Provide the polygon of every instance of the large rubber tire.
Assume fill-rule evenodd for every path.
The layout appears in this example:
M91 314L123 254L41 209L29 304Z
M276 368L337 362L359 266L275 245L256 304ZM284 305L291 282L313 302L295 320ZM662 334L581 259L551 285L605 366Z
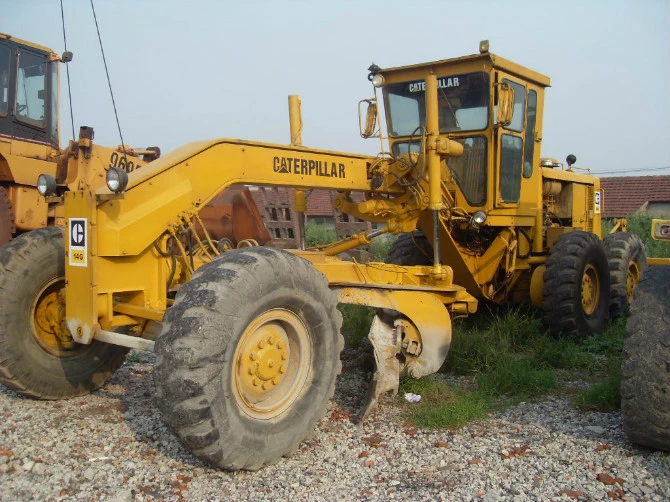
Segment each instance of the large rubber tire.
M642 277L630 308L630 316L627 322L622 367L621 401L624 423L624 429L632 442L651 448L670 451L670 330L668 322L670 318L670 266L648 268Z
M575 231L561 235L550 250L544 274L543 299L544 323L553 336L566 336L576 339L580 339L603 330L607 324L609 316L609 299L610 281L607 261L603 246L595 234L581 231Z
M200 268L178 292L175 303L166 313L161 334L156 342L157 362L155 367L158 403L166 422L183 444L200 459L223 469L256 469L295 452L302 441L312 433L316 423L324 414L341 368L339 355L344 345L340 330L342 318L337 308L337 295L329 289L326 278L306 260L281 249L257 247L228 252Z
M647 268L647 259L644 244L639 236L625 232L619 232L605 236L603 243L609 266L610 274L610 318L616 318L628 314L630 304L633 300L635 289L642 275Z
M416 230L411 233L401 233L391 246L384 262L399 265L433 265L433 247L421 230Z
M12 204L4 187L0 187L0 247L4 245L11 240L15 230L15 217L12 208Z
M2 311L0 318L0 383L26 396L43 399L55 399L70 398L86 394L102 386L114 373L123 362L128 349L96 341L89 345L83 345L59 341L50 325L59 319L58 293L64 285L64 256L63 229L59 227L48 227L23 234L0 249L0 304Z

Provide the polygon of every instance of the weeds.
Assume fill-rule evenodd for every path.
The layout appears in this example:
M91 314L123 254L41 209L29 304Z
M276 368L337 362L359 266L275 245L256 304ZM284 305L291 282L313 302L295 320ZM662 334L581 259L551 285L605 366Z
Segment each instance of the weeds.
M479 313L476 319L459 319L454 322L451 350L441 372L471 376L475 386L471 389L450 389L442 378L403 381L403 391L418 393L424 397L419 405L408 408L411 422L424 427L456 427L469 420L480 418L490 411L503 408L511 403L560 390L560 371L564 370L581 372L585 378L595 381L594 385L577 396L575 404L581 408L607 410L617 408L620 404L619 390L621 353L626 323L620 319L599 335L590 337L581 344L569 339L555 339L543 331L539 316L531 310L515 308L490 308L488 313Z

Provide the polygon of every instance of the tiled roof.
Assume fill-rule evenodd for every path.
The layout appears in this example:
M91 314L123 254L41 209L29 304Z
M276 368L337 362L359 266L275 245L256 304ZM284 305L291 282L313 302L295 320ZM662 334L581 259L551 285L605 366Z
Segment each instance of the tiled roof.
M626 216L635 212L647 202L670 202L670 175L662 175L658 176L632 176L601 178L601 187L604 191L604 208L603 215L608 218L617 218Z

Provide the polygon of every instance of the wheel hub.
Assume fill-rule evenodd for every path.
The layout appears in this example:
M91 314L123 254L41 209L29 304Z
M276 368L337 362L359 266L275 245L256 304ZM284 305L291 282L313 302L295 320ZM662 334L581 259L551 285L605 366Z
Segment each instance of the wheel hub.
M243 356L242 360L246 367L245 373L250 377L244 380L250 380L252 392L262 394L262 390L268 390L272 387L279 384L287 369L287 361L289 357L288 342L288 337L284 329L279 324L271 323L259 329L254 338L261 338L255 346L250 345L248 355ZM249 382L244 382L247 387Z
M583 312L587 315L592 315L596 310L598 306L600 298L600 281L597 270L593 265L588 265L585 269L582 278L581 296Z
M64 356L63 351L68 351L75 348L76 344L68 330L65 323L65 304L63 294L63 290L65 282L63 278L56 278L49 282L40 290L32 307L31 314L32 333L38 344L46 351L57 356Z
M245 413L255 418L268 419L278 415L288 408L301 393L309 372L311 355L308 331L300 317L286 309L272 309L257 317L247 328L242 335L236 349L233 373L235 396L239 405Z

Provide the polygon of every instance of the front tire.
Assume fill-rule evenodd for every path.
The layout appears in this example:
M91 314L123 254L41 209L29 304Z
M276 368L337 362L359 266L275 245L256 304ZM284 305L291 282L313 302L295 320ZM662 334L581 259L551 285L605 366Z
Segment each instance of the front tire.
M560 236L550 250L544 274L543 303L544 323L554 336L562 335L578 339L600 332L606 327L609 316L609 299L610 281L606 255L599 239L595 234L581 231L573 231Z
M340 333L341 315L336 308L338 298L328 287L327 280L307 261L283 250L260 247L229 252L200 268L189 282L178 292L175 303L166 313L162 333L156 344L156 376L158 403L165 420L183 444L198 457L212 465L226 469L256 469L293 453L313 429L325 412L341 367L339 355L344 343Z
M65 284L63 230L59 227L48 227L23 234L0 249L0 304L4 312L0 319L0 383L25 396L42 399L57 399L70 398L86 394L101 387L122 364L128 349L96 341L88 345L76 344L62 327L64 305L59 294Z
M667 325L670 314L670 306L667 301L670 296L670 266L649 268L642 277L630 309L630 316L627 323L622 362L621 405L624 422L624 429L632 442L651 448L670 451L670 330Z
M647 268L647 259L644 244L639 236L625 232L619 232L605 236L603 243L609 266L610 274L610 315L612 319L628 314L630 305L633 300L635 291L643 273Z

